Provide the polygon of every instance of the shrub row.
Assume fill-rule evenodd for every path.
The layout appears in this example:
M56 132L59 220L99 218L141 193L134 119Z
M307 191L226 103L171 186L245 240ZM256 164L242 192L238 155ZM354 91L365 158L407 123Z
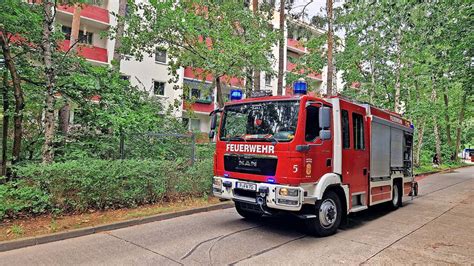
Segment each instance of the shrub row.
M15 170L19 178L15 181L0 185L0 219L14 217L20 215L29 215L53 212L80 212L90 209L96 209L100 210L112 208L133 207L142 204L153 203L177 197L198 196L206 195L210 191L212 172L212 159L207 159L196 162L191 168L186 161L128 160L118 160L114 161L100 160L80 160L48 165L31 164L19 167Z

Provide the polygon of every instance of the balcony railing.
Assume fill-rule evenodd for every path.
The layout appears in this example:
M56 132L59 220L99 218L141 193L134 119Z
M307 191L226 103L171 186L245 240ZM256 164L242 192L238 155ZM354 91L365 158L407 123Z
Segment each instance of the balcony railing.
M198 68L186 67L184 71L184 77L186 78L198 80L202 80L204 79L203 75L203 70ZM243 87L244 85L244 81L245 80L234 77L230 77L225 75L221 77L221 82L225 85L229 85L233 87ZM213 82L214 78L212 75L208 74L205 78L207 82Z
M287 45L288 47L301 52L306 52L306 50L304 46L297 40L289 38L287 40Z
M306 74L307 77L318 80L322 80L322 77L320 73L318 73L311 71L306 71L303 69L301 69L297 72L300 74ZM287 61L287 65L286 69L288 72L292 72L296 73L297 64ZM310 73L307 73L308 72Z
M191 103L187 102L183 102L183 109L188 110L192 110L192 111L204 113L208 113L212 112L215 108L214 104L212 103L203 103L197 102Z
M108 24L110 23L109 11L106 9L101 7L90 5L85 5L81 11L81 17L84 17L98 21ZM59 7L58 5L58 10L73 14L75 9L75 7L71 5L60 5Z
M99 61L99 62L108 63L108 58L107 49L93 46L89 45L79 44L75 44L78 45L77 49L77 53L78 55L90 60ZM64 51L68 50L70 46L70 40L64 40L60 45L60 49Z

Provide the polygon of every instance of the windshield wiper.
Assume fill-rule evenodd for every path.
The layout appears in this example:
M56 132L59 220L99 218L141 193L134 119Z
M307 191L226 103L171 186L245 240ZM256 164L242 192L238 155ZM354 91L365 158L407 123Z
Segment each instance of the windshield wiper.
M268 141L272 142L273 145L277 144L279 141L272 135L267 137L253 138L249 140L262 141Z
M231 137L230 137L226 140L229 141L245 141L245 142L247 141L244 137L240 136L233 136Z

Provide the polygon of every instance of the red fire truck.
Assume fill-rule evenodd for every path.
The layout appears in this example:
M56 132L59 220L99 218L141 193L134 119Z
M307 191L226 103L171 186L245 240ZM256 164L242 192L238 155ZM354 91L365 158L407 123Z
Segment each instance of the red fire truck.
M294 94L287 96L271 96L263 91L246 99L240 99L241 91L231 91L231 98L235 99L212 113L210 138L216 137L216 147L214 163L213 194L219 198L234 200L237 212L242 216L248 218L257 218L264 215L274 215L283 212L292 213L305 220L310 233L321 236L326 236L335 233L342 220L350 213L362 211L373 205L384 203L394 209L402 205L402 196L416 192L412 169L413 126L399 115L367 104L355 102L341 97L321 98L306 95L306 83L299 81L294 84Z

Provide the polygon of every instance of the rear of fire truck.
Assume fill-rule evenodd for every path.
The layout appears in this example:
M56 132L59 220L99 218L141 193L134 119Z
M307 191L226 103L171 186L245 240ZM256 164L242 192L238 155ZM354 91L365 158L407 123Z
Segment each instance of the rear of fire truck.
M234 201L237 212L243 217L252 218L283 213L290 213L305 219L308 231L314 235L325 236L335 233L341 222L348 213L365 209L372 203L369 177L370 124L371 120L368 107L354 105L354 112L361 109L361 117L362 132L367 144L364 148L365 153L348 153L349 149L343 150L345 130L340 107L350 103L342 101L338 98L323 99L306 95L306 82L300 80L294 84L294 93L290 96L271 96L263 92L241 100L242 93L238 91L231 91L231 101L223 108L212 113L210 137L216 139L216 149L214 160L213 194L217 197ZM396 169L408 178L411 174L402 166ZM350 168L359 167L356 174L350 174ZM360 138L360 134L351 129L350 133L358 133L353 138ZM390 188L389 192L391 197L396 197ZM402 184L413 181L403 179ZM399 206L400 202L395 202L395 207Z

